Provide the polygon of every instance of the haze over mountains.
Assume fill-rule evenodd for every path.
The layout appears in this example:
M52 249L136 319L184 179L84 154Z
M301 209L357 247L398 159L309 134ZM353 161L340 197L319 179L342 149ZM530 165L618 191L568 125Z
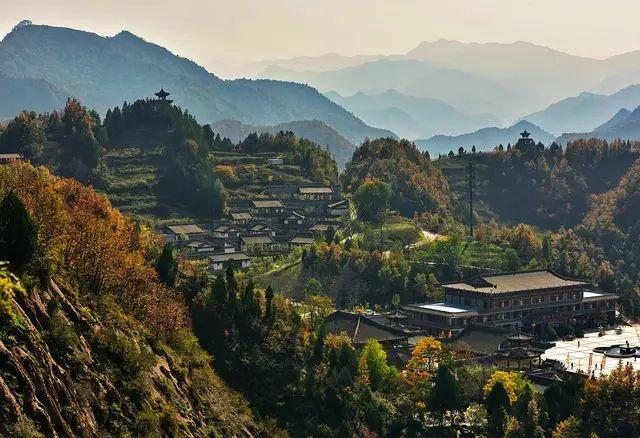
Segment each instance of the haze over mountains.
M515 122L525 120L537 126L542 140L568 133L590 133L624 108L631 110L640 104L640 51L627 53L602 60L577 56L526 42L502 43L464 43L446 40L424 42L405 54L345 56L334 54L265 61L244 66L248 75L259 79L223 80L191 61L180 57L127 31L108 37L71 29L22 23L0 41L0 119L13 117L21 109L45 111L61 107L68 96L77 97L85 104L104 114L107 108L140 98L148 97L160 87L167 89L177 104L187 109L202 123L226 121L218 125L232 133L254 128L262 132L281 127L297 128L296 134L315 140L324 139L340 162L346 143L357 145L364 139L399 135L439 149L459 141L462 147L492 148L496 144L479 144L495 137L504 143L502 135L484 135L498 129L508 130Z
M113 37L103 37L92 33L63 28L23 23L8 34L0 43L0 66L1 96L11 98L0 100L0 117L14 117L17 108L26 109L50 110L61 107L68 96L78 97L84 104L104 114L108 108L133 100L150 96L162 86L169 91L176 103L187 109L202 123L231 118L246 123L260 125L271 125L299 120L320 120L338 131L355 144L367 137L394 136L391 132L369 126L310 87L304 85L267 80L222 80L190 60L175 55L166 49L146 41L125 30Z
M549 48L525 42L503 43L464 43L446 40L424 42L405 54L364 57L362 64L354 65L355 57L331 58L331 63L322 64L323 57L316 57L313 63L308 57L271 62L257 77L291 80L310 84L326 94L335 92L343 96L350 96L358 93L379 94L391 89L410 96L437 99L463 112L487 114L498 120L502 126L509 126L516 120L526 119L555 134L589 130L609 119L622 107L640 105L640 100L629 92L620 90L640 82L640 50L601 60L573 55ZM595 94L595 101L607 95L616 95L619 91L623 96L616 96L604 106L587 102L575 113L543 109L574 96L586 102ZM400 114L395 112L379 127L401 126ZM434 121L434 127L428 126L426 131L444 133L451 128ZM353 112L364 119L371 115L355 106ZM457 129L461 132L466 129L460 124ZM423 125L429 125L429 120L422 120ZM407 108L399 107L403 112L408 113Z
M622 108L634 108L640 105L640 85L632 85L610 95L606 95L584 92L576 96L564 99L551 105L542 111L527 115L523 118L536 124L557 135L574 132L587 132L607 121Z
M631 140L635 140L640 139L640 106L632 111L630 111L625 108L618 111L612 118L593 130L588 132L578 133L567 133L562 135L556 140L559 144L564 145L569 141L581 138L596 138L610 141L618 139Z
M292 131L299 137L305 138L314 142L320 145L325 145L329 147L338 165L342 168L350 158L353 153L355 146L345 138L338 132L326 124L318 120L312 120L296 121L267 126L258 126L246 124L232 119L226 119L214 122L211 126L214 132L219 133L222 137L226 137L235 143L242 141L251 133L270 133L274 134L280 131Z
M464 112L438 99L418 97L405 95L395 90L388 90L378 94L367 94L362 92L346 97L334 92L329 92L324 95L344 108L352 112L368 124L375 126L384 126L401 136L411 139L420 138L425 138L438 134L458 134L488 126L499 124L498 119L490 114L478 114Z

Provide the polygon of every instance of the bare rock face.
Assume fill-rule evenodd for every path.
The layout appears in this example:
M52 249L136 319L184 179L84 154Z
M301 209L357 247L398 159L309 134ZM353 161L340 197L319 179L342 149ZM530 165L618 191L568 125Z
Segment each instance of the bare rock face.
M82 305L78 297L51 281L47 288L32 287L27 294L17 296L12 303L16 317L12 320L0 314L0 345L0 436L19 434L29 436L63 437L144 436L253 436L255 425L245 404L220 381L208 365L194 365L165 345L155 344L138 322L121 323L103 319L111 316L108 311L93 311Z

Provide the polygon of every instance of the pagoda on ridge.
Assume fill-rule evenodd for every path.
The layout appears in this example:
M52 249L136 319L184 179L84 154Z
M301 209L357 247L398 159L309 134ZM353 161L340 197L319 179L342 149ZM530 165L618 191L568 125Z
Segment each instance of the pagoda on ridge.
M520 134L521 138L516 142L515 148L523 152L536 148L536 142L529 136L531 135L526 129Z
M156 99L165 103L170 104L174 101L166 98L171 94L167 92L166 92L162 87L160 91L155 93L155 96L159 99Z

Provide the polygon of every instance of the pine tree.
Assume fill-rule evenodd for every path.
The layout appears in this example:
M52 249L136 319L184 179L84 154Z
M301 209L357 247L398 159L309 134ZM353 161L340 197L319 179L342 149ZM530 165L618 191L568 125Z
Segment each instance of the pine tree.
M550 234L546 234L543 239L542 246L542 254L544 262L548 267L551 262L552 258L552 248L551 241L549 235Z
M214 302L215 302L219 312L226 313L228 302L228 297L227 286L223 277L220 273L214 280L212 286L212 293Z
M436 376L435 383L431 397L431 405L434 411L439 413L442 421L444 414L448 411L459 411L463 406L463 398L462 391L457 381L447 366L442 363L438 368Z
M30 262L37 249L37 228L35 223L30 216L20 198L13 191L9 191L0 204L0 260L7 261L10 263L10 268L20 271Z
M231 310L235 310L237 299L237 288L238 290L237 284L234 273L230 266L227 270L225 275L226 279L226 283L228 294L228 303Z
M267 322L271 322L275 317L275 311L273 301L274 296L274 292L270 284L265 291L265 297L266 301L265 306L266 307L265 311L265 315L264 317Z
M156 271L157 271L159 280L167 286L174 286L176 281L178 270L178 264L174 254L172 243L167 242L164 246L162 252L156 262Z
M503 436L509 412L510 412L510 403L508 394L502 382L497 382L486 396L485 403L486 408L489 415L488 420L488 428L489 436L498 438Z

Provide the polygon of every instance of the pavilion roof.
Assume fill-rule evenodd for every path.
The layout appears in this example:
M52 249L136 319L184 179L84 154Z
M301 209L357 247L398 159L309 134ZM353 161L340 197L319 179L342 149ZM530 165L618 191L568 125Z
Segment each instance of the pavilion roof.
M163 99L169 96L171 94L167 92L162 88L161 89L161 90L155 94L158 98Z

